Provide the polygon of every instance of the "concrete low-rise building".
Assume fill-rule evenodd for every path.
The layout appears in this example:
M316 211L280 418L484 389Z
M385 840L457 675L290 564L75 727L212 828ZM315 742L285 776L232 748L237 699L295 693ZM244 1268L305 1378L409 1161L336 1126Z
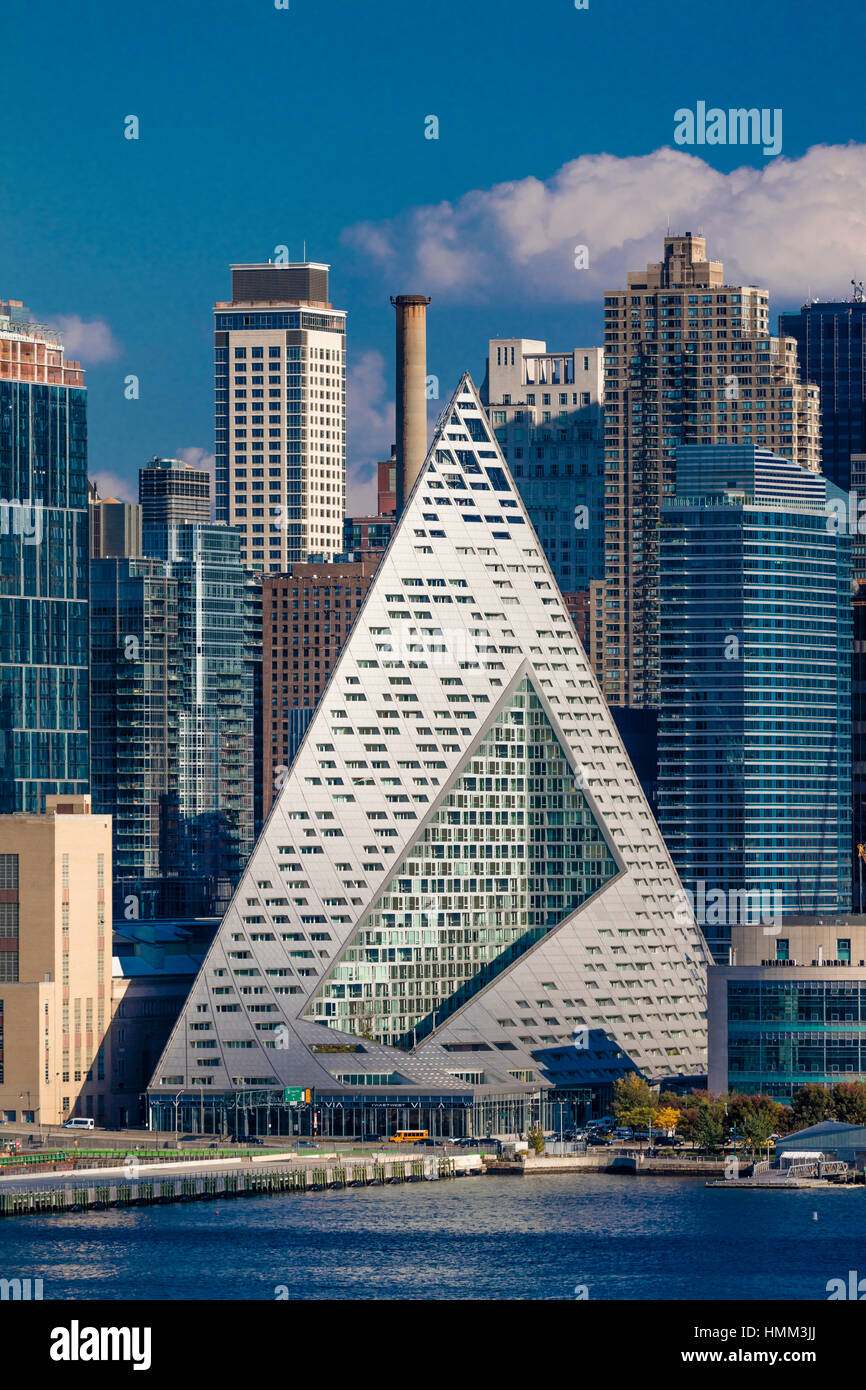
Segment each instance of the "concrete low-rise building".
M110 1019L111 897L111 817L92 814L89 795L47 795L43 815L16 814L0 816L0 1117L7 1122L58 1124L74 1115L92 1117L100 1123L106 1115L110 1068L107 1031ZM110 971L106 975L106 944Z
M730 1091L768 1095L788 1104L800 1088L809 1083L829 1086L842 1081L866 1080L866 916L841 915L821 922L806 918L784 918L782 922L732 927L728 964L711 967L708 973L709 1090L714 1093Z

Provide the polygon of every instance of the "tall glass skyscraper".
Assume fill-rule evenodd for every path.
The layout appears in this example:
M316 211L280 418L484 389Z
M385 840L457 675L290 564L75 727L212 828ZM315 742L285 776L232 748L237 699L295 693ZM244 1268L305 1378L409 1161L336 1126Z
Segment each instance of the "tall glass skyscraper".
M179 669L177 580L166 576L164 565L155 559L115 557L91 561L92 794L94 810L112 815L114 910L116 919L139 919L184 912L185 906L178 880L179 815L177 781L179 722Z
M45 794L89 792L88 613L88 513L86 399L81 363L66 360L58 333L32 322L20 301L0 301L0 813L43 813Z
M186 523L145 529L146 549L163 560L166 574L176 581L178 625L178 755L176 771L180 813L182 877L208 881L214 889L213 912L225 906L254 845L255 749L255 691L247 625L255 610L248 598L248 575L241 562L241 534L237 529L215 524Z
M851 485L850 456L866 452L866 310L862 288L856 288L851 301L812 302L803 305L799 313L780 314L780 335L795 338L802 379L820 386L822 448L822 468L828 479L846 492Z
M701 902L721 889L727 907L699 921L717 958L726 958L731 904L746 901L733 895L760 892L773 917L787 913L836 913L850 910L851 715L850 710L851 613L850 596L850 538L828 504L842 497L824 477L764 449L743 446L679 447L676 494L663 508L660 537L661 703L659 719L659 824L684 885Z
M94 805L114 816L116 912L122 917L131 898L134 916L209 915L223 911L252 849L261 809L261 732L261 604L254 576L240 564L241 533L222 524L187 522L142 528L147 558L93 561L93 614L92 618Z

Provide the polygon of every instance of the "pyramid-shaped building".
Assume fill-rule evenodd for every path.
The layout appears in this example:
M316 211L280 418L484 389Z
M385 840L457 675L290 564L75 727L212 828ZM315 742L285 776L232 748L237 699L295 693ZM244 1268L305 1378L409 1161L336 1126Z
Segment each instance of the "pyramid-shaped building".
M151 1082L153 1124L210 1130L290 1130L299 1087L312 1093L307 1124L326 1134L386 1133L401 1128L483 1133L526 1129L542 1098L604 1105L615 1077L634 1069L652 1080L706 1073L705 973L709 958L672 863L470 378L465 375L439 422L432 447L314 717Z

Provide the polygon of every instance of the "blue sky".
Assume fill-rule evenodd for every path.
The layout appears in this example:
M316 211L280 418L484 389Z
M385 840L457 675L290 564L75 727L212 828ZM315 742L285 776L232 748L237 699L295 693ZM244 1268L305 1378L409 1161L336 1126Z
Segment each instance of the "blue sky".
M291 0L288 11L263 0L68 6L50 0L37 6L7 8L0 22L4 68L0 145L4 215L0 224L0 296L20 299L44 320L64 323L88 370L92 473L134 485L138 466L152 455L212 449L212 304L228 295L231 262L267 259L279 244L331 263L333 302L349 311L349 448L354 478L391 442L393 292L429 292L429 365L447 395L465 367L481 378L488 336L536 335L562 348L600 340L602 292L659 252L667 218L675 230L703 230L728 271L771 288L773 313L815 295L843 294L851 277L866 278L864 106L849 64L862 48L863 12L852 0L819 8L801 1L738 0L697 8L647 5L646 0L594 0L580 12L571 0L428 0ZM674 111L697 103L783 109L783 156L768 161L757 147L673 148ZM591 269L574 271L572 247L588 245ZM140 400L124 399L126 374L140 377ZM123 139L124 117L140 120L140 140ZM424 139L424 118L439 116L439 140Z

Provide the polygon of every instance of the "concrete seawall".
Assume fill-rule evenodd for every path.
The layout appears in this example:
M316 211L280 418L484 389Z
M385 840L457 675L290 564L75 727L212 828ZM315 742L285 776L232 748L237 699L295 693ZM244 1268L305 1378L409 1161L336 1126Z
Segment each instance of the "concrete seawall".
M722 1176L725 1170L724 1160L693 1158L648 1158L636 1155L602 1153L598 1154L551 1156L528 1156L521 1160L510 1160L497 1163L487 1162L487 1172L527 1176L558 1173L601 1172L649 1176Z

